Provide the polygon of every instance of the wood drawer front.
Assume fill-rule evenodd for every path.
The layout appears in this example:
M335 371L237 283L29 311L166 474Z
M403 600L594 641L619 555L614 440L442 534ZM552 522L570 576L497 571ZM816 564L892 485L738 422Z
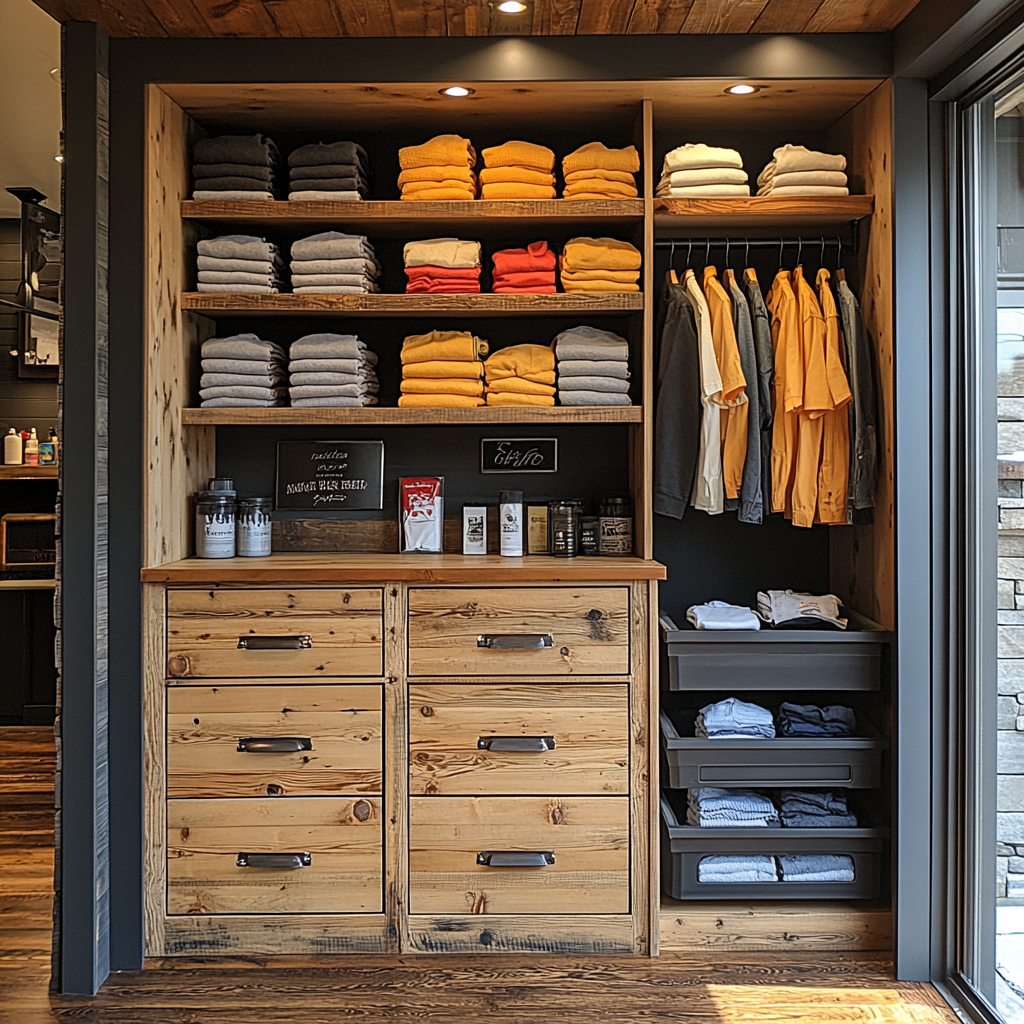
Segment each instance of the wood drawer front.
M173 686L167 690L167 789L169 797L239 797L324 795L342 793L380 793L382 785L382 688L378 685L279 685ZM278 746L311 746L311 750L273 751L275 739ZM264 742L241 744L245 738Z
M414 797L410 799L410 914L629 914L629 810L627 797L582 797L560 798L530 797ZM480 853L554 854L554 863L544 866L487 866L477 863Z
M168 914L378 913L382 911L382 843L380 799L370 797L353 799L315 798L277 799L172 800L168 802L168 881L167 898ZM241 854L309 853L310 866L295 868L237 866Z
M621 586L574 587L409 588L408 597L409 675L414 676L523 676L624 675L629 673L629 589ZM522 638L524 642L537 635L551 634L553 646L534 649L502 649L479 646L480 636Z
M172 678L211 678L375 676L382 675L382 591L378 589L239 589L168 590L167 595L167 675ZM307 636L310 647L295 649L239 649L240 641L281 644L305 642Z
M409 691L410 751L410 789L413 794L427 795L626 794L629 790L628 686L619 683L583 689L577 685L487 685L452 684L446 685L413 685Z

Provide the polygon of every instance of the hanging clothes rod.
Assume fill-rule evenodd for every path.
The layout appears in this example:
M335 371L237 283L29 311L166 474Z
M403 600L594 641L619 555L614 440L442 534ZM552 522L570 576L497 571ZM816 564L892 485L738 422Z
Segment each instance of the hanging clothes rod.
M655 248L681 250L691 254L705 248L709 257L711 249L724 249L730 253L733 249L745 251L771 249L779 250L780 258L784 253L791 254L794 247L800 252L806 249L810 254L819 249L823 259L826 252L833 251L840 258L845 254L855 254L859 247L859 229L856 221L851 224L851 237L845 239L838 235L795 236L768 238L751 238L732 236L703 236L695 234L687 236L655 240Z

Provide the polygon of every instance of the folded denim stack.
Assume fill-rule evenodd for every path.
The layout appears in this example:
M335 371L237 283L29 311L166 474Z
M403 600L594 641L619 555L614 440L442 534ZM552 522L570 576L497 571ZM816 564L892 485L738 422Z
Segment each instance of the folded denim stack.
M289 155L289 201L358 201L366 198L370 185L369 161L365 149L350 140L331 143L315 143L298 148Z
M588 406L631 405L629 396L628 341L612 333L583 325L560 333L554 340L554 348L557 359L557 379L559 404L566 406Z
M774 857L761 855L710 855L702 858L698 864L698 881L702 883L753 883L776 882L778 878L777 866Z
M600 142L593 142L585 145L563 158L562 167L564 180L563 199L621 199L637 197L638 193L633 175L641 169L638 152L634 146L618 149L610 149Z
M402 200L424 201L471 200L476 199L477 179L473 170L478 159L470 141L455 135L440 135L419 146L406 147L399 150L400 174L398 180Z
M484 364L486 383L486 400L488 405L545 406L550 407L555 405L555 356L551 347L534 344L521 344L504 348L494 353Z
M568 241L560 258L560 277L565 292L636 292L640 291L638 282L641 263L641 252L630 243L610 238L577 237Z
M485 200L551 199L556 197L555 178L552 172L555 158L553 151L544 146L518 141L511 141L500 146L484 149L482 155L486 167L480 172L481 198Z
M557 257L550 249L546 241L536 241L524 248L501 250L493 254L492 288L495 293L519 293L550 294L556 292L555 275Z
M200 382L201 408L254 407L268 407L285 405L286 392L285 351L278 344L260 339L256 334L246 333L223 338L211 338L203 343L201 349L202 376Z
M687 823L694 826L707 827L776 827L780 824L778 814L772 801L762 794L752 790L704 787L688 790L687 803Z
M836 196L849 194L845 156L812 151L803 146L786 145L775 149L772 159L757 178L758 196Z
M819 854L817 855L780 855L777 859L781 868L782 882L853 882L855 878L853 858L843 854Z
M197 245L198 291L206 292L273 294L279 292L283 281L283 265L278 247L260 237L244 235L227 235L199 241Z
M821 628L832 628L845 629L848 623L847 619L840 617L841 601L833 595L814 595L795 592L771 590L757 593L757 611L761 618L776 628L794 629Z
M695 736L714 739L775 738L776 734L771 712L763 707L734 698L728 698L720 702L706 706L700 710L695 723Z
M226 136L197 140L193 149L193 200L238 200L273 201L278 192L281 161L280 154L274 142L266 136L258 134L250 136Z
M853 710L844 706L827 706L822 708L812 705L801 705L783 702L777 715L779 731L782 735L792 737L846 737L854 735L856 727L856 717Z
M328 333L305 335L291 344L289 351L289 390L292 407L359 407L377 404L379 387L375 368L378 359L357 336Z
M398 407L426 407L475 408L484 405L483 359L488 353L488 343L468 332L446 331L435 331L427 334L406 337L401 352L403 376Z
M668 152L664 158L662 174L654 195L660 198L740 197L751 195L747 173L743 170L742 157L736 150L699 144L686 144Z
M783 826L796 828L817 827L835 828L844 827L857 828L857 817L848 810L846 796L841 792L834 793L826 790L794 790L784 789L779 792L781 821Z
M403 251L408 293L455 294L480 293L481 255L480 242L460 240L456 238L438 238L407 243Z
M687 619L696 629L705 630L759 630L761 622L749 607L732 605L724 602L712 600L702 605L691 606L686 613Z
M363 294L380 291L377 281L382 269L376 259L373 248L366 236L327 231L295 241L291 247L291 272L292 290L297 294Z

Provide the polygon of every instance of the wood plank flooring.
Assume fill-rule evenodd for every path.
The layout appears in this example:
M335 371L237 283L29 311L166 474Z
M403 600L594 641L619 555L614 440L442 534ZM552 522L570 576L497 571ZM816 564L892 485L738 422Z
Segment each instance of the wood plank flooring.
M378 1024L408 1021L435 1024L527 1024L648 1024L653 1021L692 1024L774 1024L784 1022L958 1024L931 986L894 982L889 957L869 954L819 953L672 953L655 960L613 957L453 956L162 959L149 961L144 971L113 974L95 999L59 997L48 993L52 888L53 745L50 729L0 728L0 1021L25 1024L62 1021L113 1024L334 1024L343 1019Z

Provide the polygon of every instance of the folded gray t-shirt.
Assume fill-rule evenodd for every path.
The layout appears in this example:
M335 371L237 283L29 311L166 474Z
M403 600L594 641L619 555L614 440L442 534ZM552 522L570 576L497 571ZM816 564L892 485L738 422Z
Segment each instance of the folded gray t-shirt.
M285 351L279 344L261 339L257 335L250 333L243 333L232 336L209 339L202 343L201 354L203 359L232 359L283 360L287 357Z
M292 343L289 350L291 360L312 358L317 359L327 358L336 359L361 359L367 347L357 336L323 332L303 336Z
M201 240L197 243L197 251L199 255L220 258L252 260L270 260L280 255L277 245L257 236L236 234L215 237L211 239Z
M627 406L632 404L628 395L618 393L586 391L560 391L558 393L559 403L564 406L607 406L618 405Z
M558 377L581 376L613 377L625 379L630 376L627 361L610 360L561 359L557 362Z
M575 391L589 391L615 393L627 393L629 386L629 382L623 379L604 376L572 376L564 377L560 376L558 380L558 388L560 392Z

